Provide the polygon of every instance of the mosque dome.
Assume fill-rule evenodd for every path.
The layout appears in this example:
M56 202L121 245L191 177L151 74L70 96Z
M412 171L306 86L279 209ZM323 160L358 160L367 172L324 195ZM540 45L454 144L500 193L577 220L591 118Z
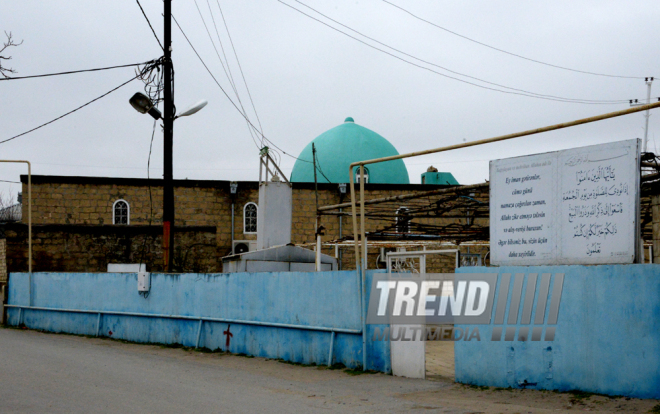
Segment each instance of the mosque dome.
M318 183L349 183L348 169L351 163L360 161L390 156L399 154L395 147L385 138L373 131L355 123L352 117L347 117L343 123L321 134L306 146L300 154L291 174L290 182L314 182L314 174L312 148L313 143L315 147L318 167L317 178ZM368 175L368 183L391 184L410 184L407 168L401 159L364 166Z

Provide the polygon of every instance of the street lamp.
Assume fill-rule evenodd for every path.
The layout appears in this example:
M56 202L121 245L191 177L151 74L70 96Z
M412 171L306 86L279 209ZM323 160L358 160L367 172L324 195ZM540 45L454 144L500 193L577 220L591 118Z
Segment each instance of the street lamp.
M134 109L142 114L149 113L153 118L157 120L162 118L161 112L155 107L150 98L143 94L138 92L130 98L129 102Z
M149 97L139 92L135 94L130 98L129 102L134 109L143 114L147 113L157 120L162 119L164 123L164 163L163 186L163 257L164 271L169 272L173 270L174 235L174 213L175 209L174 205L172 148L173 138L173 121L179 117L192 115L207 105L208 101L202 100L187 109L175 117L172 108L171 96L166 89L165 98L165 109L166 115L164 118L161 112L157 109ZM166 11L169 4L169 0L166 4ZM166 73L169 73L168 68L166 64ZM166 80L170 80L168 75ZM168 35L165 39L169 39Z
M180 117L187 116L194 114L200 110L208 104L208 101L204 100L200 100L200 101L196 103L177 115L176 115L174 119L176 119Z

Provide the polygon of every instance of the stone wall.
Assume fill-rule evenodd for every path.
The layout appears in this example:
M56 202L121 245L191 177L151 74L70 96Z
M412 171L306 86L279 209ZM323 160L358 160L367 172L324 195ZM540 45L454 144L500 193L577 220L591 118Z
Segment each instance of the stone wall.
M0 286L7 283L7 270L6 249L6 240L3 232L0 228Z
M652 213L652 218L653 252L653 263L660 263L660 195L656 195L651 197Z
M85 177L32 176L33 223L38 226L65 226L60 228L48 227L47 236L35 238L35 261L55 267L48 269L87 270L104 267L106 254L96 245L93 258L86 262L81 258L75 259L77 253L70 253L65 260L65 247L76 241L84 245L94 239L91 232L102 231L98 235L101 246L116 244L123 247L107 247L114 252L124 252L124 257L135 258L135 252L126 256L126 251L135 249L148 237L155 255L160 255L160 226L162 222L162 180ZM232 253L232 202L234 206L234 227L233 240L256 240L256 234L245 234L243 227L243 208L247 202L258 203L258 182L238 182L237 195L230 195L230 181L175 180L175 224L189 229L193 226L214 227L215 249L213 260ZM293 189L292 242L297 244L314 243L317 220L316 213L316 196L313 183L294 183ZM418 191L427 191L438 186L367 184L365 191L367 199L406 194ZM340 217L334 216L321 216L321 223L326 229L325 242L352 234L353 229L351 215ZM318 202L320 206L350 201L349 195L341 196L337 184L318 184ZM112 224L113 203L119 199L127 201L130 207L130 222L129 226ZM453 271L453 258L446 256L429 257L428 265L435 271ZM341 266L345 270L354 269L355 263L352 248L343 248ZM184 249L191 243L198 243L188 230L174 245ZM379 248L370 248L368 252L369 269L378 268ZM387 223L367 220L367 231L373 231ZM155 229L138 234L121 228L145 228L151 226ZM323 253L335 256L334 248L324 248ZM111 227L124 236L109 236ZM26 177L22 177L23 191L27 195ZM27 203L23 202L23 217L27 219ZM85 237L80 236L81 228L87 228ZM152 260L157 269L160 264L158 258ZM152 244L149 233L156 237ZM205 231L204 240L210 236ZM82 269L83 264L91 267Z
M80 272L106 272L108 263L146 263L148 271L162 271L162 227L156 226L68 225L34 225L33 230L33 271ZM175 227L175 270L182 272L221 272L220 258L223 252L217 247L215 227L206 226ZM4 226L7 245L6 259L8 272L24 272L28 270L28 226L21 223L11 223Z

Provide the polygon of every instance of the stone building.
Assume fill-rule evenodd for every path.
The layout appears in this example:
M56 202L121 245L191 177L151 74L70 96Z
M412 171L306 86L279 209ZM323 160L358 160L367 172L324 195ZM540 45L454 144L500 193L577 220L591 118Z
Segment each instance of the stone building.
M146 263L149 271L162 270L162 180L100 177L46 176L32 176L33 264L35 271L105 271L108 263ZM175 180L175 271L222 272L221 257L256 247L259 181L194 180ZM314 243L317 223L316 204L323 206L350 201L344 183L349 182L348 169L351 162L399 154L394 146L381 136L347 118L344 123L322 134L303 149L295 164L290 178L293 196L291 240L294 244L307 245ZM356 176L356 181L364 180L367 199L423 192L458 184L450 173L429 172L424 180L426 184L411 184L405 164L401 160L369 165L364 177ZM27 228L25 219L21 223L5 224L8 271L21 271L27 268ZM322 223L326 230L324 240L337 240L353 233L350 216L322 216ZM323 253L341 256L340 269L355 268L352 248L346 247L338 250L325 246ZM375 267L380 250L376 247L369 249L370 267ZM315 151L318 183L315 187L312 144ZM440 268L453 269L453 258L447 257ZM27 194L27 177L22 176L23 194ZM368 231L375 230L380 224L376 221L367 226ZM27 200L23 200L23 218L27 217ZM393 218L400 212L398 207L390 211Z

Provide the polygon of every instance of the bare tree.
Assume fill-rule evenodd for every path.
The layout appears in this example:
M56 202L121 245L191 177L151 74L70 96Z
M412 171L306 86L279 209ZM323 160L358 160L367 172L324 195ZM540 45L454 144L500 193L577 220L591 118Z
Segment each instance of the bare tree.
M0 223L17 221L21 221L21 205L15 202L13 197L2 192L0 192Z
M2 53L7 49L12 46L16 47L21 45L24 42L22 41L19 43L15 43L12 37L12 32L7 33L5 30L5 34L7 38L3 45L0 49L0 74L5 78L9 78L8 74L15 73L17 72L14 69L2 66L3 60L10 60L13 58L10 56L3 56Z

